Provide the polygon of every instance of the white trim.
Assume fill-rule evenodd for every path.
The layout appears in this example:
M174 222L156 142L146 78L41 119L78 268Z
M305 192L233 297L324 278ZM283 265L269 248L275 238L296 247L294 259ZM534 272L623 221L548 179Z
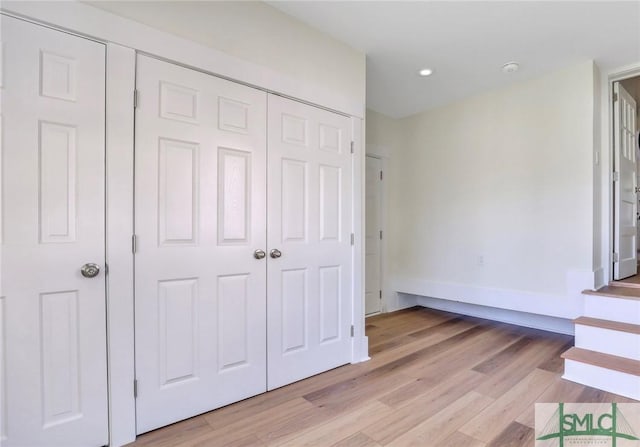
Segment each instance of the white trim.
M135 401L133 396L134 364L134 346L133 255L131 249L131 236L133 232L133 164L134 124L133 93L135 86L135 50L114 44L107 44L106 124L107 202L107 261L109 265L109 273L107 279L107 298L108 357L110 438L110 446L120 446L134 441L136 437L135 422Z
M417 299L417 305L430 308L466 315L493 320L525 327L533 328L562 334L573 335L574 331L574 325L572 320L509 310L485 306L419 296Z
M352 97L346 97L324 86L300 80L263 66L246 61L223 52L189 40L175 36L142 24L76 1L44 2L3 1L1 9L105 42L111 42L190 67L239 82L251 85L300 100L361 118L365 117L365 108L364 99L357 94Z
M364 286L365 276L365 253L364 249L365 233L364 207L365 201L365 165L366 161L364 147L364 120L354 117L350 120L352 124L352 137L354 142L353 165L353 196L354 200L353 207L353 231L355 235L354 245L353 272L353 313L354 337L352 351L352 363L356 363L369 360L368 351L368 338L365 334L365 290Z
M565 319L573 319L583 314L583 296L579 293L568 295L545 294L525 291L484 287L455 283L449 283L412 278L395 278L392 282L393 290L402 293L448 300L477 305Z

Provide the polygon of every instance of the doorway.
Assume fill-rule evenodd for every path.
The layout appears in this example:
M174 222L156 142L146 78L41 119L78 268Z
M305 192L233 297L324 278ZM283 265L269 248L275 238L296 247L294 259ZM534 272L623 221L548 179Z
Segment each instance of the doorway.
M366 159L366 228L365 233L366 237L365 248L365 316L373 315L383 312L382 271L382 240L383 236L382 223L382 190L383 172L382 159L367 154Z
M613 84L612 108L613 112L613 138L614 160L613 189L613 219L614 225L613 280L629 280L637 275L639 229L638 222L640 218L638 189L640 174L639 164L640 162L638 142L638 121L637 106L640 102L640 76L622 80Z

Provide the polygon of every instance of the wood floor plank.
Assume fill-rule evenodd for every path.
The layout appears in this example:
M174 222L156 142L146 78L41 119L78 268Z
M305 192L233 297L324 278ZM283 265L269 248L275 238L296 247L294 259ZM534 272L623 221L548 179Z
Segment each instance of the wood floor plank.
M380 444L376 442L364 434L359 432L332 445L332 447L380 447Z
M317 446L319 447L330 446L344 440L354 434L358 432L372 420L383 422L393 411L391 408L377 401L371 401L355 410L340 415L321 425L306 430L284 441L272 442L268 444L272 446L287 447Z
M426 361L409 366L402 372L406 375L425 378L444 377L463 369L470 368L478 363L519 339L521 335L511 328L496 327L486 328L478 326L481 330L476 336L461 339L454 345L443 351L435 353Z
M572 382L563 379L558 375L547 389L536 399L536 403L578 402L581 394L584 392L585 386ZM520 414L514 421L531 428L535 428L535 406L531 405L526 408L521 415Z
M149 446L158 447L173 447L187 440L206 434L210 432L210 428L203 416L197 416L150 432L138 437L135 443L135 447L145 447Z
M512 422L496 437L487 444L487 447L516 447L533 446L535 440L534 429L530 427L520 424L517 422Z
M555 378L556 374L543 370L535 369L512 388L500 397L483 411L473 418L460 429L461 432L481 441L487 443L497 436L526 409L534 404L536 400L551 384Z
M297 425L295 423L302 415L307 414L321 413L322 411L302 398L297 397L270 409L256 414L252 419L252 423L248 425L246 419L238 419L231 423L221 424L216 417L215 412L204 416L212 428L212 435L227 443L238 440L250 434L255 434L267 438L269 433L281 426ZM324 418L328 419L330 417L327 413Z
M484 378L482 374L468 370L464 370L449 378L427 392L423 393L408 401L402 406L396 407L395 412L386 419L383 424L373 422L361 431L384 446L401 436L409 430L420 424L426 419L434 415L473 390L480 382Z
M400 447L425 446L438 446L440 442L448 437L469 420L474 415L488 407L494 400L490 398L473 391L472 391L452 403L442 410L415 427L405 433L388 444L390 446Z
M470 437L458 431L456 431L439 443L438 447L485 447L486 444L480 441Z
M523 337L518 340L484 361L476 365L473 370L481 373L488 374L495 372L495 371L504 369L507 365L511 363L515 354L528 346L532 346L533 340L531 337Z
M547 362L550 358L558 353L560 348L564 345L564 341L553 338L541 340L533 345L529 345L514 354L511 359L508 366L494 372L489 380L478 387L479 392L492 397L497 398L510 390L540 364Z

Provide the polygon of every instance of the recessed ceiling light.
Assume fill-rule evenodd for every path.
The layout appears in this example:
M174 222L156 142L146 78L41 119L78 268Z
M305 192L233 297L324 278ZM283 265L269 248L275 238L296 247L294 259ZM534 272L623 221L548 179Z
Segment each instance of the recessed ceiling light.
M502 68L503 73L508 74L514 73L518 71L520 65L516 62L509 62L505 64L504 64Z
M419 75L424 77L429 76L433 74L433 70L429 68L424 68L419 71Z

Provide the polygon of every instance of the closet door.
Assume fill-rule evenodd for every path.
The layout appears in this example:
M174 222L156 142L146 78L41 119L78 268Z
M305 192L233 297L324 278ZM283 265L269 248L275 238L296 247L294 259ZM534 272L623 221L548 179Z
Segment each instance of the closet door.
M351 357L352 249L350 238L352 227L352 156L350 152L350 118L273 95L269 95L268 116L268 243L270 258L268 264L268 337L268 388L273 389L347 363Z
M140 55L137 64L138 107L136 111L135 200L136 251L135 258L137 430L141 433L266 391L266 259L261 257L261 250L266 250L265 209L266 119L266 93L192 70Z
M2 142L1 227L0 354L0 442L1 446L102 446L108 443L108 427L104 264L105 256L105 45L1 15L0 75ZM96 264L101 270L88 266L83 269L84 264Z

